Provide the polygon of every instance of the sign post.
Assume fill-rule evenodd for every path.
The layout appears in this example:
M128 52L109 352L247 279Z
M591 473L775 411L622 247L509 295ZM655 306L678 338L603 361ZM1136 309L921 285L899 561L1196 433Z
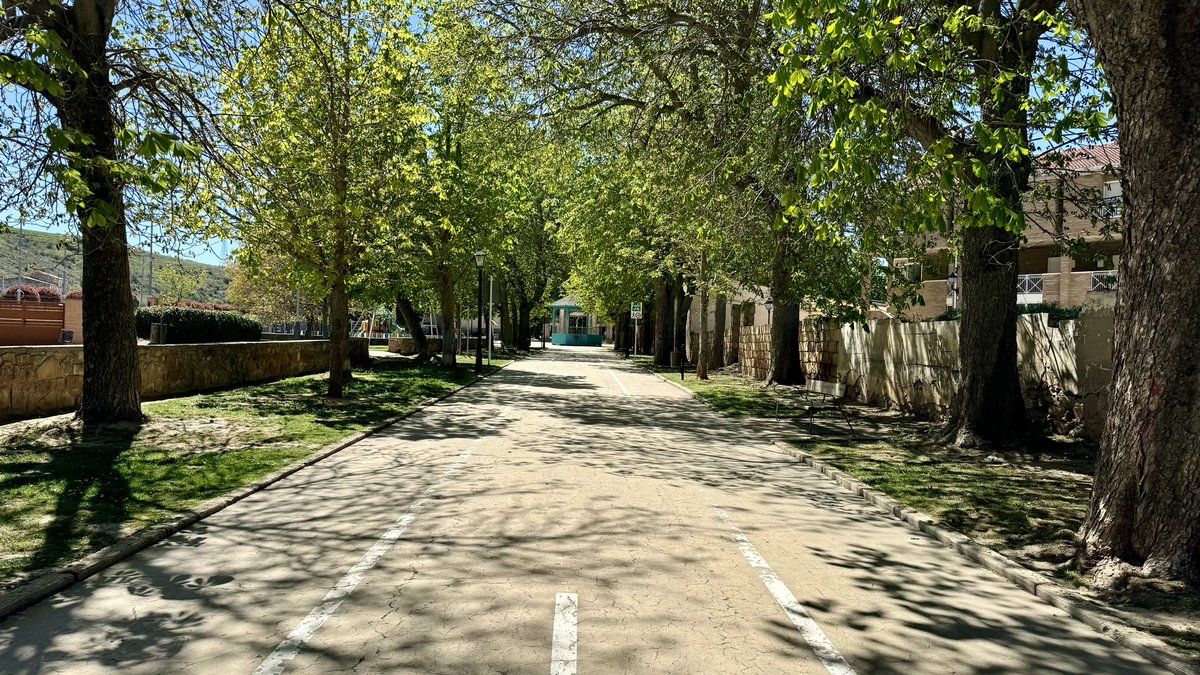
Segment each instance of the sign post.
M638 353L637 347L638 341L638 321L643 318L643 308L642 303L631 303L631 317L635 321L634 332L634 351L635 357Z

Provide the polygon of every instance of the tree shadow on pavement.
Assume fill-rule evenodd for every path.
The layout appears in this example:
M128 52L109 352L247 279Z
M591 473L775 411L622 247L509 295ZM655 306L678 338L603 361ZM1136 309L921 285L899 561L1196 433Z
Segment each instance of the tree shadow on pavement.
M131 493L127 467L121 457L133 444L142 425L135 423L70 425L56 428L54 433L35 440L20 439L17 453L6 447L0 453L0 490L18 496L5 506L4 526L19 528L23 536L34 536L40 530L40 544L24 565L27 572L51 568L69 561L77 553L79 541L88 549L94 550L115 542L122 534L122 526L129 521ZM53 512L40 529L30 522L44 512L33 504L53 498Z
M571 374L511 372L447 400L228 509L93 580L0 625L0 660L6 672L22 674L69 667L148 670L170 658L175 670L240 672L264 658L387 531L425 500L418 515L336 615L298 657L296 669L440 672L542 672L547 664L554 595L578 584L589 637L583 647L597 671L648 672L650 659L699 634L748 661L776 666L775 672L808 672L815 663L811 651L746 563L727 529L697 497L709 493L756 542L796 539L805 542L795 561L762 549L784 579L797 579L813 566L838 572L854 592L839 597L814 584L789 585L820 624L836 628L847 657L859 673L961 672L1144 672L1105 638L1046 615L1023 611L1035 601L996 577L964 567L953 553L879 514L738 425L676 392L620 397L605 373L577 382ZM734 592L751 596L758 611L742 617L721 601ZM662 494L681 488L699 505L685 511ZM551 365L594 362L604 357L570 353ZM474 454L453 479L436 484L472 447ZM129 617L131 597L145 613ZM747 653L750 641L771 653ZM645 493L630 493L630 483L645 484Z

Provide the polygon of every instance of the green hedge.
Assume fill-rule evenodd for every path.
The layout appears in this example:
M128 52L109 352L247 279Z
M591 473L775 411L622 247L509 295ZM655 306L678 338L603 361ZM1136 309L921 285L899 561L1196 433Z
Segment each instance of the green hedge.
M1037 303L1017 305L1018 314L1048 314L1052 319L1061 321L1066 320L1075 320L1079 318L1081 311L1081 307L1064 308L1052 303ZM961 310L951 307L942 314L931 320L935 321L960 320L962 315Z
M138 309L136 313L137 336L149 339L151 323L163 323L167 325L166 343L187 344L217 342L256 341L261 339L262 327L256 320L234 312L158 306Z
M1018 314L1039 314L1044 313L1049 315L1052 319L1059 320L1075 320L1079 318L1082 307L1064 308L1052 303L1038 303L1033 304L1018 305Z

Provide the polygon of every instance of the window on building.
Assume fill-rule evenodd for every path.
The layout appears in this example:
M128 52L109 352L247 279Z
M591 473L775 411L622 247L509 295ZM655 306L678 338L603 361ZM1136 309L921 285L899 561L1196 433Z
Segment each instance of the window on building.
M919 283L923 281L923 266L918 262L905 263L905 275L908 280L915 283Z
M1107 181L1103 187L1101 210L1101 216L1108 218L1115 218L1121 215L1123 203L1123 189L1120 181Z

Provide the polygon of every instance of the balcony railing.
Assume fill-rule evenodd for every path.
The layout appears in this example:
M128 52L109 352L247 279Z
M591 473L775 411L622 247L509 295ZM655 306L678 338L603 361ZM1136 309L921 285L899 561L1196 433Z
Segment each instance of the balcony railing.
M1019 275L1017 283L1017 304L1034 304L1043 302L1044 282L1042 275Z
M1118 274L1117 270L1104 270L1102 271L1093 271L1091 274L1091 283L1090 290L1093 292L1107 292L1116 291L1118 287Z
M1044 284L1042 275L1021 275L1018 277L1017 288L1018 294L1042 294L1044 291Z
M1102 218L1109 219L1115 219L1120 217L1123 209L1123 200L1120 196L1104 198L1101 202L1099 209L1099 214Z

